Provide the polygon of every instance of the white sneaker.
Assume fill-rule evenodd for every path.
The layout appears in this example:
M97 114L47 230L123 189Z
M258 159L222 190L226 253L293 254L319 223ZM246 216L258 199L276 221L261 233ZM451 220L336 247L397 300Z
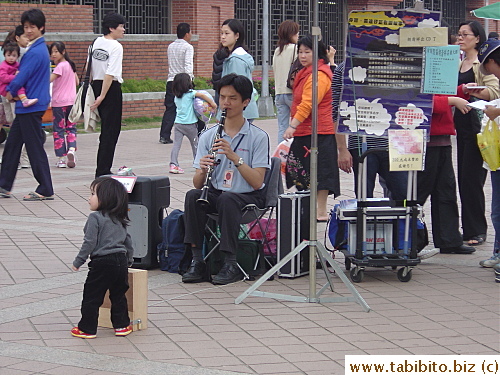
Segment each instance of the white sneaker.
M76 165L76 158L75 154L73 150L69 150L67 154L67 164L66 162L67 167L72 168L74 168Z
M487 268L491 268L496 266L494 265L500 264L500 253L494 253L492 257L486 260L483 260L479 262L480 266Z
M60 158L56 164L57 167L60 168L65 168L67 167L66 160L62 158L61 159Z
M431 249L422 249L417 255L421 260L429 258L434 256L440 252L439 248L435 248Z

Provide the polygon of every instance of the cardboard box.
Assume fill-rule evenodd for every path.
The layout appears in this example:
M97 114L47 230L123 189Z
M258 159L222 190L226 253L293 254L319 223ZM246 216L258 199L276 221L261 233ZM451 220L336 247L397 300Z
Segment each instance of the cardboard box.
M148 319L148 272L145 270L129 268L128 273L129 290L127 291L126 295L128 306L129 316L131 320L136 322L140 319L140 323L132 324L133 331L147 329ZM103 303L99 310L99 316L98 325L102 327L113 328L110 317L110 311L111 303L109 299L109 290L106 295Z

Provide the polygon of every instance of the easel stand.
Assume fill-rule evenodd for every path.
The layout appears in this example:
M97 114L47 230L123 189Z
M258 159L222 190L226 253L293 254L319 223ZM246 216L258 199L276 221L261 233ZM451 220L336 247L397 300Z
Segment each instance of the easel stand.
M329 302L333 303L344 302L355 302L359 304L365 312L369 312L370 308L341 269L337 262L336 263L323 245L317 241L304 241L268 271L248 289L235 299L235 303L239 305L247 296L253 296L277 299L285 300L295 302L314 302L318 303ZM280 294L275 293L258 291L257 289L283 266L308 246L310 247L310 252L318 256L328 281L314 296L304 297L306 296L296 296ZM320 297L329 285L332 292L334 292L333 280L327 266L327 262L333 269L350 291L352 296L346 297ZM315 272L315 268L310 268L310 273Z
M318 101L317 90L312 89L312 121L311 138L310 161L310 241L304 241L281 260L235 300L236 305L240 303L247 297L251 295L255 296L285 300L297 302L314 302L318 303L325 302L355 302L361 305L364 311L369 312L370 308L345 275L338 265L328 253L322 244L317 241L317 188L318 184L317 177L318 139L317 135L318 115ZM257 288L278 271L284 265L309 246L309 297L287 295L258 291ZM350 291L353 297L340 297L320 298L321 294L325 291L328 285L333 293L334 291L333 282L329 270L327 269L326 262L331 266ZM313 45L317 46L321 32L318 26L318 2L313 0L313 11L314 19L311 33L313 37ZM328 281L316 294L316 256L318 256ZM318 47L313 49L312 82L312 87L317 87L318 83Z

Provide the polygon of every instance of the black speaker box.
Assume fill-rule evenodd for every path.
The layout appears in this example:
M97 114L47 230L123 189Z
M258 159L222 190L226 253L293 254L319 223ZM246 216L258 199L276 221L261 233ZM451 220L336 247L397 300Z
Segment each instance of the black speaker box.
M133 267L136 268L148 269L157 267L158 263L157 256L157 246L162 240L161 226L165 209L169 206L170 200L170 185L169 178L165 176L138 176L133 189L129 196L129 213L130 223L128 227L128 232L130 233L134 248L134 260Z

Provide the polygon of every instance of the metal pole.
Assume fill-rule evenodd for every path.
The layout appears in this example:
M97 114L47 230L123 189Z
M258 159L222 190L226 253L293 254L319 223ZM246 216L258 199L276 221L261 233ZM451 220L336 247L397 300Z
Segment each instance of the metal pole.
M98 5L98 30L97 34L100 34L102 26L102 0L99 0Z
M258 102L259 117L267 117L274 116L274 107L272 98L269 94L269 40L269 0L263 0L263 13L262 52L262 88Z
M268 76L269 68L268 64L269 62L269 0L263 0L263 22L262 43L263 43L262 50L262 86L261 97L269 97L269 80Z
M318 154L317 135L318 109L318 44L320 32L318 17L318 0L313 0L313 25L311 33L313 37L313 56L312 79L312 119L311 142L310 177L310 235L309 258L309 272L310 276L309 285L309 297L311 301L316 301L316 255L317 233L317 161Z

